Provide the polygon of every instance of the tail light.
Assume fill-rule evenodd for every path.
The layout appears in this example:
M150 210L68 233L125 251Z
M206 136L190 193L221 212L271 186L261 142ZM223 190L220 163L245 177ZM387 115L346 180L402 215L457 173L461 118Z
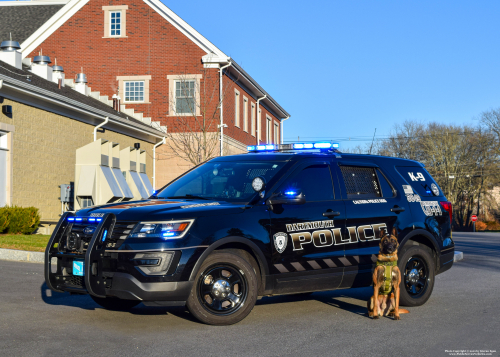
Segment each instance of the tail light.
M453 221L452 214L452 203L448 201L441 201L440 203L444 210L448 212L449 214L450 221L450 225L452 225L452 219Z

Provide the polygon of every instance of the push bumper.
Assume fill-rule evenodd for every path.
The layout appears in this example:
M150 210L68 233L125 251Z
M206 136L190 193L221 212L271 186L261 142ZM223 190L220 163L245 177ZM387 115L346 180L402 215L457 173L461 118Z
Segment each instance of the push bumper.
M180 305L188 299L193 283L189 281L169 282L142 282L129 273L111 271L109 262L106 258L105 246L104 242L107 233L112 231L117 218L112 214L106 214L95 230L86 252L81 254L64 252L64 246L70 227L67 219L73 213L65 213L61 218L50 239L45 252L45 279L48 287L53 290L59 292L65 291L82 294L90 294L97 297L114 297L131 300L171 302L175 305ZM72 265L75 260L83 261L84 274L80 276L75 275Z

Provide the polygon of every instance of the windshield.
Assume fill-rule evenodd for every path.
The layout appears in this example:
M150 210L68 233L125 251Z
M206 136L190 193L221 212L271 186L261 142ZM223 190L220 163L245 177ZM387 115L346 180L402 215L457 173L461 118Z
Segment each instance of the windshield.
M268 183L283 166L286 162L277 162L267 161L265 162L209 162L198 167L180 178L166 187L155 196L159 198L189 198L206 199L223 200L231 202L245 202L250 200L256 193L253 189L251 184L253 179L258 176L263 176Z

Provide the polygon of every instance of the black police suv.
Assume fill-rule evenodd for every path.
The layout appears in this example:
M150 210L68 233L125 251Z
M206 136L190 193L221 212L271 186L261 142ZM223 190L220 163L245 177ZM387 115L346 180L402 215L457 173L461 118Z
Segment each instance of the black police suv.
M263 145L249 148L251 152L241 155L218 157L196 167L170 183L147 200L94 206L63 215L50 239L45 254L45 277L47 285L54 291L87 294L104 308L121 310L131 308L140 303L156 306L185 306L198 319L206 324L223 325L236 323L248 315L259 297L368 286L372 283L371 275L379 248L379 231L397 229L399 242L399 268L404 274L401 284L401 305L416 306L425 304L432 292L436 276L453 266L454 248L451 229L452 207L435 181L420 162L387 157L339 153L328 143L321 143L317 152L308 149L308 144Z

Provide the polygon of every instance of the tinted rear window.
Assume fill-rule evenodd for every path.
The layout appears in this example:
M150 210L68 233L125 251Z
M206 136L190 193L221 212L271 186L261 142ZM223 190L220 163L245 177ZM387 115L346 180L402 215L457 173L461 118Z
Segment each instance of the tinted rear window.
M399 166L396 167L398 171L405 180L412 188L418 195L426 197L427 196L434 196L431 189L431 184L436 184L439 189L441 196L442 192L441 190L435 181L426 170L422 167L414 166L416 167L405 167Z

